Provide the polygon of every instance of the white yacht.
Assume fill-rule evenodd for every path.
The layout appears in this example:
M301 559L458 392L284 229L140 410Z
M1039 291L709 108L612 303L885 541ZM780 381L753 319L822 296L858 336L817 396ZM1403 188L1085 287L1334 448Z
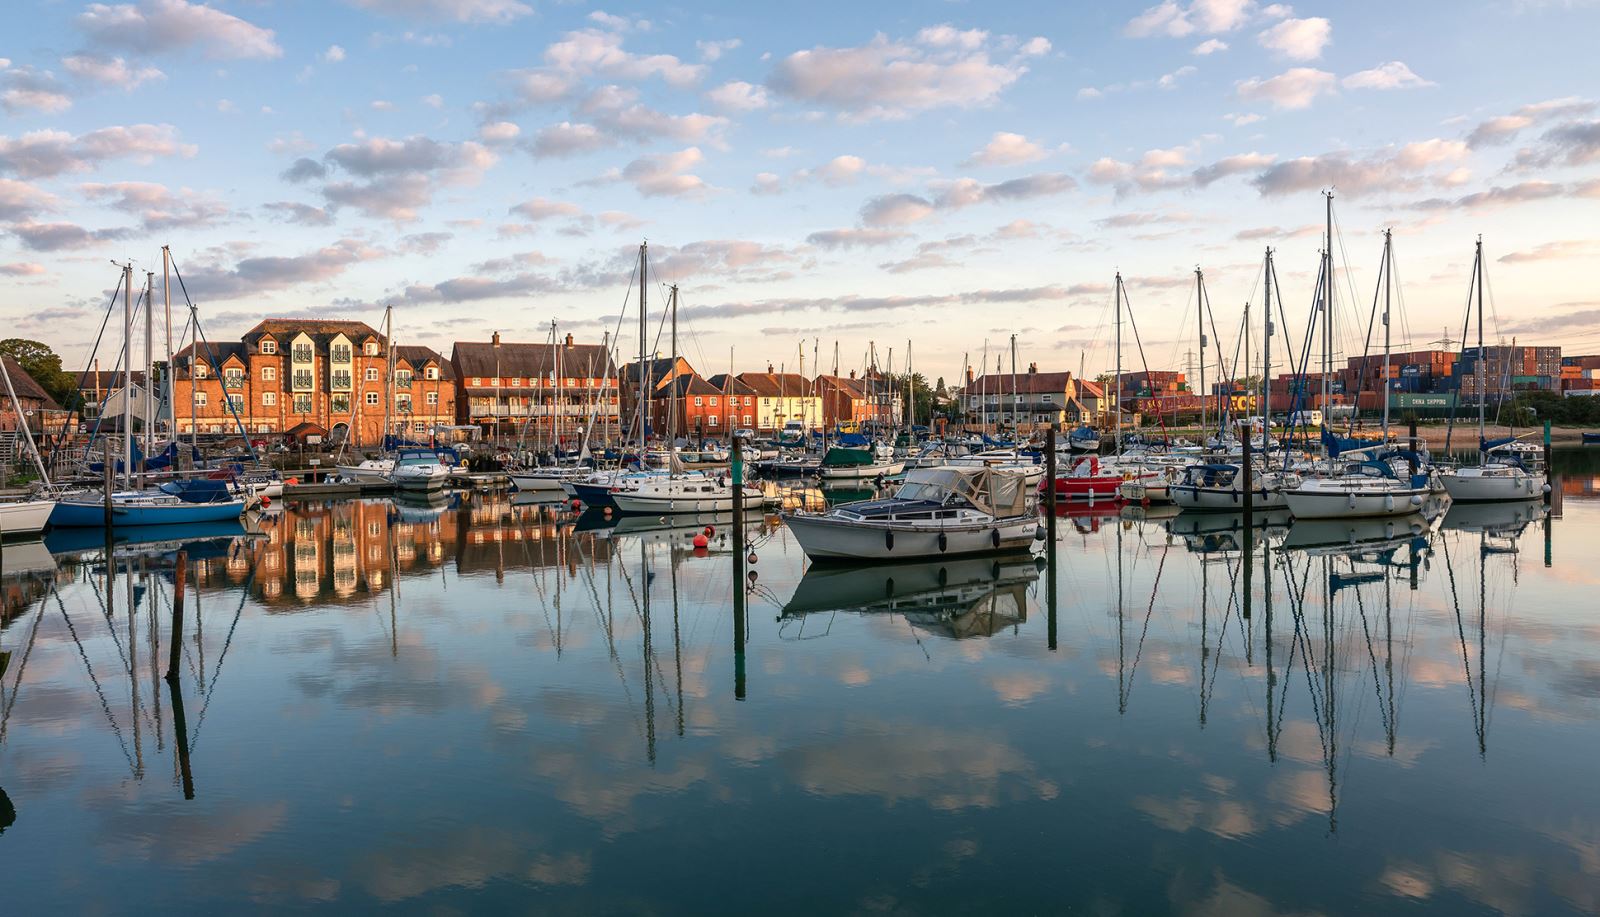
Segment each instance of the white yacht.
M720 478L686 477L664 478L642 482L634 489L610 494L614 505L623 513L642 513L663 514L728 512L734 509L734 489L730 482ZM743 506L760 506L763 497L761 489L745 484L742 488Z
M1173 503L1184 509L1239 512L1244 508L1243 471L1242 465L1230 463L1205 463L1191 465L1184 469L1182 480L1167 487ZM1250 488L1252 511L1265 511L1287 508L1285 492L1300 486L1303 482L1298 474L1268 469L1252 468Z
M388 480L397 487L408 490L432 491L444 488L451 478L450 467L442 462L435 453L425 450L402 450L396 458Z
M1350 461L1336 474L1305 479L1297 486L1283 490L1286 505L1297 519L1325 519L1407 515L1417 513L1430 493L1427 476L1421 474L1403 480L1389 463L1372 459Z

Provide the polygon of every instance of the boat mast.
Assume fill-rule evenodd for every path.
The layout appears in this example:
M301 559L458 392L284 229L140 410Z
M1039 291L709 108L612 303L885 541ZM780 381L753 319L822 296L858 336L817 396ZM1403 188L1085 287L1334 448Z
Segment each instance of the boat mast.
M559 354L557 339L557 322L552 318L551 325L551 356L550 379L551 398L549 404L550 431L549 436L549 447L553 461L558 461L559 443L559 418L558 401L560 393L560 376L558 364Z
M639 330L640 346L639 378L641 398L640 403L640 460L643 464L647 459L649 423L650 389L654 381L654 368L652 360L648 370L646 366L648 337L647 314L647 242L642 242L639 251L639 279L640 313Z
M1261 384L1262 446L1263 451L1268 447L1271 422L1270 372L1270 342L1274 331L1271 313L1272 301L1271 296L1273 277L1272 249L1267 246L1266 253L1266 266L1264 272L1265 302L1263 325L1262 379Z
M1018 391L1016 366L1017 362L1016 337L1014 332L1010 337L1011 377L1012 396L1011 409L1011 423L1013 444L1019 439L1019 429L1017 412L1018 400Z
M392 419L391 415L393 399L394 369L392 330L392 304L385 309L385 352L384 415L383 426L380 436L380 447L387 441L392 429ZM498 409L497 404L496 417L496 435L498 439L499 428ZM497 361L496 372L499 373L499 367ZM498 400L498 377L497 380L497 402Z
M1390 414L1390 394L1392 369L1390 361L1391 345L1391 320L1392 250L1392 229L1386 229L1384 235L1384 308L1383 315L1384 337L1384 356L1382 400L1382 431L1383 441L1387 443L1389 436Z
M912 372L912 343L908 338L906 353L906 367L907 429L908 435L914 439L915 414L914 387Z
M1204 448L1204 438L1209 427L1207 409L1210 396L1206 387L1206 351L1208 340L1205 330L1204 287L1202 270L1198 266L1195 268L1196 288L1197 326L1199 334L1199 389L1201 401L1201 444Z
M1121 275L1117 271L1115 283L1115 393L1111 400L1115 414L1114 443L1114 454L1121 456L1122 448L1122 412L1120 402L1122 391L1122 342L1121 335L1123 292L1123 283Z
M673 470L676 460L677 449L676 442L679 399L676 366L678 355L677 324L678 304L678 286L674 284L669 287L671 363L672 385L669 391L669 412L667 420L667 429L669 444L669 473Z
M144 455L148 458L153 451L154 444L153 433L154 400L153 385L153 272L147 271L144 314L145 320L145 339L144 366L146 373L143 395L144 412L142 427L144 442Z
M170 251L168 246L163 246L163 282L165 325L165 355L166 367L163 380L165 391L163 400L171 415L169 422L169 440L175 444L178 439L176 429L175 376L173 361L172 319L170 289ZM176 471L180 464L174 451L173 467Z
M1326 232L1323 259L1323 297L1322 301L1324 333L1323 348L1323 369L1321 383L1325 426L1331 414L1331 378L1333 355L1333 317L1334 283L1332 247L1333 242L1332 211L1333 191L1325 191L1325 218Z
M1485 434L1486 387L1487 371L1483 327L1483 265L1481 234L1477 240L1475 253L1477 328L1477 365L1479 412L1479 446L1482 450Z
M132 277L133 275L131 262L124 266L124 341L122 367L124 371L122 427L122 441L124 468L124 484L131 488L132 472L132 451L133 443L131 425L132 418L131 371L133 322Z

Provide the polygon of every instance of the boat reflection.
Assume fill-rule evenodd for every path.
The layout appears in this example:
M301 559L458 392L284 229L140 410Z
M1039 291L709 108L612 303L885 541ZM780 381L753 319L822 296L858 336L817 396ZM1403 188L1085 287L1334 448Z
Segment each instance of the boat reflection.
M1442 528L1446 530L1507 535L1521 534L1531 522L1544 519L1550 510L1541 499L1509 503L1462 503L1452 505L1443 518Z
M778 617L781 635L788 639L806 639L827 634L826 625L820 633L807 633L806 617L839 612L868 615L898 615L920 631L955 640L989 636L1027 621L1028 588L1039 579L1039 568L1032 554L1023 553L989 557L875 566L869 568L816 565L808 569Z
M1282 542L1290 529L1291 517L1287 510L1275 510L1269 512L1255 513L1247 517L1241 513L1181 513L1164 521L1165 531L1170 535L1182 538L1187 549L1193 553L1212 553L1244 550L1247 521L1252 539L1263 538L1271 542Z

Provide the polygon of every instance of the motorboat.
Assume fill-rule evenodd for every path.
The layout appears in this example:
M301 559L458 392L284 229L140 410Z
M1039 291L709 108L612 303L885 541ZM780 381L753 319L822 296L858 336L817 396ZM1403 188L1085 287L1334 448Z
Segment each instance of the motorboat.
M1168 491L1174 503L1187 510L1236 512L1244 509L1243 466L1231 463L1201 463L1188 466L1183 472L1182 480L1169 486ZM1300 476L1292 472L1252 468L1249 488L1252 511L1267 511L1287 508L1284 491L1298 487L1302 482Z
M1053 485L1057 498L1070 501L1089 500L1114 500L1119 498L1119 492L1125 478L1115 464L1096 455L1089 455L1079 459L1064 473L1058 474L1053 483L1041 481L1041 491Z
M43 531L49 523L57 502L52 499L32 499L0 502L0 537L25 534L35 534Z
M1071 451L1080 452L1098 452L1101 447L1101 438L1098 430L1087 425L1082 425L1068 432L1067 439L1067 445Z
M872 560L952 556L1028 548L1041 525L1031 492L1021 472L1004 469L947 466L912 470L892 497L837 505L823 513L792 512L782 518L807 555L814 560Z
M1430 491L1428 476L1420 473L1402 479L1390 463L1370 458L1345 463L1340 472L1327 476L1304 479L1298 486L1283 489L1284 500L1296 519L1326 519L1412 515L1418 513Z
M1044 466L1036 462L1034 458L1012 449L991 449L946 460L945 465L953 467L983 467L1003 469L1021 472L1029 485L1036 485L1044 475Z
M515 487L521 492L563 494L567 482L587 478L593 471L587 466L569 465L510 471L508 476Z
M388 480L399 489L428 491L443 489L448 483L451 476L450 467L440 460L437 454L429 450L407 449L398 453Z
M834 446L828 450L818 467L818 474L823 480L868 479L898 474L905 470L905 461L893 458L892 449L880 446L876 449Z
M614 494L635 490L644 483L665 479L671 476L668 472L655 469L636 471L612 469L590 473L580 478L563 480L561 487L564 493L592 508L616 507ZM688 471L677 474L678 479L689 480L703 479L707 476L700 471Z
M612 498L617 509L625 513L668 514L729 512L733 510L735 492L732 483L723 478L702 477L675 476L646 481L631 490L614 492ZM745 506L759 506L764 496L760 489L749 485L741 485L741 494Z
M395 468L395 459L390 458L367 459L355 464L342 464L334 466L336 474L347 482L362 484L377 484L388 483Z

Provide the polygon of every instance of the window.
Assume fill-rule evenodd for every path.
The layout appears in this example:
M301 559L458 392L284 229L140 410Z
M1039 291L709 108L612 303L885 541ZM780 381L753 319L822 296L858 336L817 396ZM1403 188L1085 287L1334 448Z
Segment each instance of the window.
M379 351L377 342L369 341L364 344L363 350L365 354L369 356L377 356Z
M244 384L244 370L236 368L226 368L223 374L224 386L227 388L242 388Z
M263 338L259 344L259 353L269 355L277 353L276 342L269 338Z
M403 388L407 388L411 387L412 381L412 372L409 370L397 370L395 374L395 383L397 387Z
M312 396L309 394L295 394L293 404L293 411L297 414L310 414L312 411Z
M439 403L439 394L436 392L429 392L426 396L426 402L429 406L436 407Z
M270 382L276 380L276 367L270 366L266 366L261 368L261 380Z
M476 387L481 385L481 377L472 377L471 381L471 385Z
M742 423L747 427L751 425L752 421L752 416L749 414L744 414L742 417Z
M198 407L203 407L207 405L207 393L203 391L195 391L193 394L193 404Z
M294 345L292 358L294 363L311 363L313 360L313 350L311 345L307 343L299 343Z
M352 381L351 374L348 370L338 370L331 373L330 389L339 390L346 390L350 389Z
M350 394L335 394L330 399L330 412L336 415L345 415L350 413L351 405Z
M262 404L265 406L275 406L277 402L277 393L269 391L262 393Z
M196 379L204 379L208 377L208 367L205 363L195 362L193 369L193 374Z
M238 394L229 394L228 399L230 409L236 413L242 411L244 407L244 403L243 396Z
M295 370L293 380L293 387L296 389L309 389L313 387L314 383L314 378L311 370Z
M521 387L522 379L519 377L513 377L510 381L510 387L516 388Z
M401 394L396 396L396 400L395 405L396 411L403 413L410 413L412 410L412 403L411 396L407 394Z
M566 387L576 387L577 383L577 378L569 378L565 380Z
M425 371L425 378L429 380L437 380L439 377L439 369L435 366L428 366Z
M714 414L709 416L709 426L714 427L718 427L718 417Z
M330 358L332 362L343 363L347 363L351 361L351 347L347 344L336 344L331 347L330 354Z
M413 431L417 433L425 433L427 430L427 426L425 422L421 421L418 421L413 423Z
M380 370L375 367L368 367L365 371L365 377L366 381L373 382L380 380Z
M751 396L744 396L744 406L748 407L753 405L753 401ZM748 423L748 418L746 422Z
M715 396L711 396L709 399L710 406L714 407L718 406L718 398Z
M702 396L694 396L694 406L699 407L703 407L703 400Z
M380 402L379 393L375 392L366 392L366 404L369 406L377 406Z

